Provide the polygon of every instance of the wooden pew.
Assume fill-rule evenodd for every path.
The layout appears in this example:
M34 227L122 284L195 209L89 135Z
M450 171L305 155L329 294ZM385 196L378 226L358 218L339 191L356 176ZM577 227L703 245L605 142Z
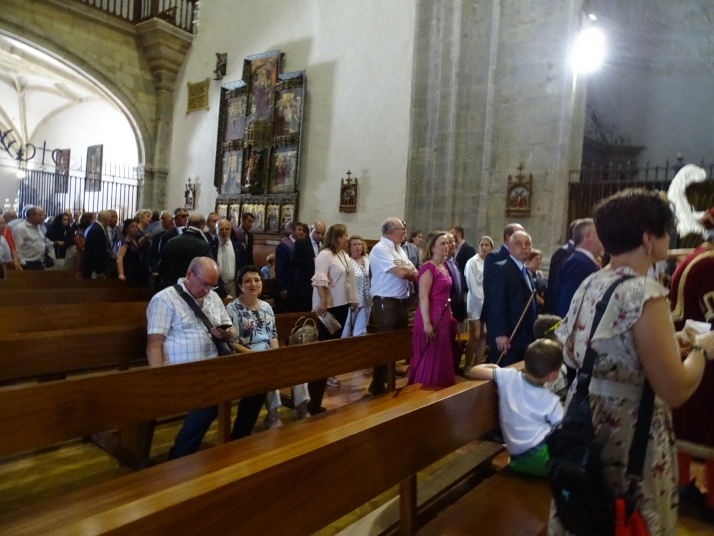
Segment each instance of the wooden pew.
M37 277L39 278L0 279L0 291L12 289L66 289L115 288L127 288L126 283L117 279L88 279L66 278L55 278Z
M149 302L121 302L108 305L103 303L59 305L50 305L42 307L0 307L0 372L0 383L28 379L62 379L69 373L96 371L112 368L126 370L131 366L145 365L146 329L147 324L146 311ZM292 329L299 318L305 316L315 318L315 314L289 313L276 316L276 326L281 344L286 344Z
M47 270L43 271L27 270L19 270L9 269L5 271L5 279L13 281L26 280L33 280L43 278L57 280L72 279L76 279L76 274L74 271L60 270Z
M56 304L112 302L147 301L154 295L152 289L122 288L94 288L80 289L66 288L44 289L8 289L0 288L0 306L31 305L37 306L41 305Z
M91 327L130 325L141 325L146 326L146 311L149 301L138 301L136 302L117 302L110 304L102 303L52 304L39 307L31 305L0 306L0 335L11 333L24 333L29 332L62 330L85 327Z
M352 338L254 353L223 357L196 362L157 368L142 367L124 372L112 372L89 377L77 377L57 382L17 386L0 389L0 405L3 409L4 418L0 420L0 456L48 446L59 442L179 414L195 408L219 404L219 442L226 441L230 433L230 402L242 397L393 362L411 357L411 337L409 329L361 337L357 345Z
M91 371L113 368L126 371L131 365L146 364L146 329L145 321L143 326L132 325L122 326L104 326L50 331L4 334L0 336L0 383L25 379L63 379L69 373Z
M228 534L305 535L313 533L484 434L497 423L496 398L493 382L468 382L435 392L426 391L415 386L221 446L50 501L31 509L0 518L0 529L5 534Z

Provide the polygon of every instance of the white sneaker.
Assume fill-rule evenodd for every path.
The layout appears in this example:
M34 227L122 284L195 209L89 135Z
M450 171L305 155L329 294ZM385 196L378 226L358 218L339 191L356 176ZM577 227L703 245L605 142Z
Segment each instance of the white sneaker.
M329 377L327 380L327 386L334 388L339 388L341 384L340 383L335 377Z

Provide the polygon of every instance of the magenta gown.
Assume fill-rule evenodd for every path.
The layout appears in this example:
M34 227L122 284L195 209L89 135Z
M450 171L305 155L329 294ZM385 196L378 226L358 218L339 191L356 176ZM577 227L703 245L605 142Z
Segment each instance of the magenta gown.
M418 383L426 386L444 388L455 384L455 380L452 356L452 321L450 309L445 306L450 295L452 281L450 276L439 271L431 262L427 262L421 268L417 277L417 282L426 270L430 271L434 279L429 294L430 312L430 320L436 335L433 341L427 347L427 343L421 311L418 307L415 317L412 339L413 356L409 368L409 384Z

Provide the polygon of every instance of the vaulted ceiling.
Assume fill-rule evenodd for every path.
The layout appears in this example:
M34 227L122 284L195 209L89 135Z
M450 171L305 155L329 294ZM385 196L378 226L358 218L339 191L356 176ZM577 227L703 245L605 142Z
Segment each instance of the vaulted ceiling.
M37 134L48 121L64 111L90 101L102 101L115 108L115 104L110 100L89 80L80 73L67 66L53 57L24 43L0 33L0 130L5 131L12 129L11 137L20 145L28 143L42 143L41 139L36 138Z

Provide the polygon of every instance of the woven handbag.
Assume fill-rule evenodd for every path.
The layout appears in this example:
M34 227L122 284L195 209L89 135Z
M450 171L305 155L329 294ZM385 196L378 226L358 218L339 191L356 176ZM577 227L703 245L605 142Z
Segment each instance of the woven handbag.
M313 343L318 341L318 330L315 321L311 318L303 316L299 318L291 332L288 342L288 346L292 346Z

